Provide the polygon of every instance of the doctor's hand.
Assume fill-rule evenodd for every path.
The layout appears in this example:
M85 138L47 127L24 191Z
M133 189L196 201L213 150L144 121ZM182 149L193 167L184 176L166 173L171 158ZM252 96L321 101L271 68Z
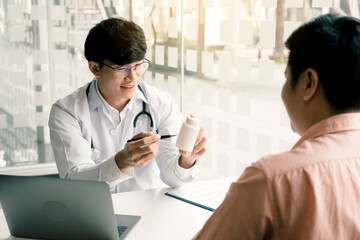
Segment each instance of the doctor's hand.
M160 135L149 132L142 132L132 137L132 139L139 139L134 141L129 142L126 144L124 149L119 152L115 155L115 160L118 167L124 174L132 167L143 167L147 165L156 155L158 151L160 142Z
M191 152L180 150L181 155L179 159L179 165L184 168L188 168L192 167L195 163L195 161L205 154L207 150L208 140L206 136L204 135L205 129L202 127L200 127L200 131L199 132L193 148L192 152Z

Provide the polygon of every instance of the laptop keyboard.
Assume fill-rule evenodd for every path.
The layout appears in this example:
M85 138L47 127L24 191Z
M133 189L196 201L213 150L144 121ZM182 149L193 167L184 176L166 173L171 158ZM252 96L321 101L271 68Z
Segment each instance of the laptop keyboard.
M126 226L118 226L118 236L120 237L123 233L128 227Z

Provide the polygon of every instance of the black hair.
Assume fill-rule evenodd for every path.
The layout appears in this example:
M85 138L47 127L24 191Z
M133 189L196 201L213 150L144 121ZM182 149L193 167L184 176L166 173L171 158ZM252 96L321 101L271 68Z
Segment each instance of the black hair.
M97 62L102 66L103 59L106 59L120 66L142 60L145 56L147 47L144 33L142 29L136 24L134 22L118 18L111 18L102 21L94 26L89 32L84 45L85 56L88 61L93 61Z
M351 110L360 110L360 20L356 18L347 16L341 16L333 14L326 14L318 17L304 24L294 31L286 41L285 45L289 50L288 65L291 71L291 86L293 90L296 87L299 77L306 69L311 68L315 70L324 89L324 93L329 103L335 110L343 112Z

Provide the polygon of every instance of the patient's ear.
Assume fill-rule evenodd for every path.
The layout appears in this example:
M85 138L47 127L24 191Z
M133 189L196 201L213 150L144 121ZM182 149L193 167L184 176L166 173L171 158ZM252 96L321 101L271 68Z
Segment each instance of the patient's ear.
M101 76L99 63L94 61L89 61L88 64L88 66L90 70L94 75L95 77L99 78Z
M314 69L310 68L305 70L303 86L304 86L304 95L303 100L306 101L307 101L314 97L319 86L319 81L317 72Z

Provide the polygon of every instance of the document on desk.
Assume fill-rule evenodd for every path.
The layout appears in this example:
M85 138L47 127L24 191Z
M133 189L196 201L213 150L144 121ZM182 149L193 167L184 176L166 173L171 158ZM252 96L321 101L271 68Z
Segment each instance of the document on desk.
M191 183L179 188L165 193L165 195L175 198L208 210L213 211L221 204L225 197L227 193L232 182L237 181L238 177L229 178L221 179L199 182Z

